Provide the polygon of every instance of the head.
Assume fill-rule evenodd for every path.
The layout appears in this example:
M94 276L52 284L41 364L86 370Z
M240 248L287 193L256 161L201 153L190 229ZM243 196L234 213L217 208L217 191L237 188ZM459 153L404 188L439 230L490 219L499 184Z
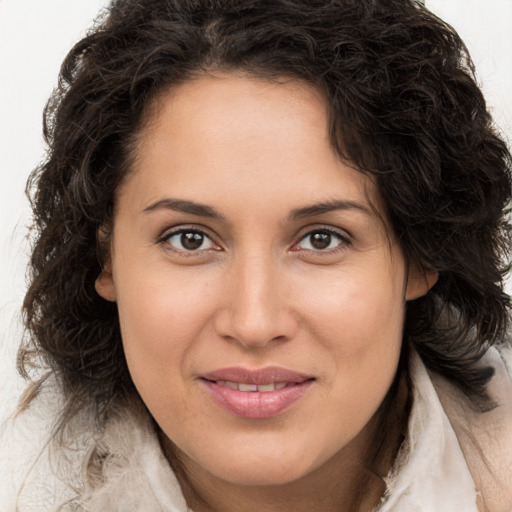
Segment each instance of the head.
M401 353L414 346L429 368L449 378L483 408L488 372L474 369L485 347L503 337L508 324L508 302L501 285L509 232L503 211L510 200L510 156L503 141L495 134L464 46L454 31L415 2L355 0L323 1L122 1L115 2L101 23L71 51L63 65L60 86L46 109L45 135L49 146L48 160L32 176L34 213L38 232L32 259L32 282L24 303L28 329L35 343L77 404L96 404L103 413L115 402L141 396L160 426L187 456L197 457L161 406L181 407L188 391L181 376L205 376L221 367L240 365L244 353L248 366L290 361L289 344L298 343L293 369L319 381L333 379L332 394L326 393L324 410L333 410L337 402L362 413L340 435L335 415L323 436L337 438L331 450L357 437L380 407L397 374ZM324 444L308 459L298 452L293 456L312 467L329 454ZM163 367L151 366L167 351L174 373L166 378ZM157 394L158 381L167 378L173 396ZM353 380L343 381L336 369L341 363ZM277 434L272 449L287 450ZM140 340L152 338L152 345L141 348ZM250 442L241 431L239 447ZM151 367L159 379L146 378ZM194 418L200 429L206 419ZM318 431L312 421L311 436Z

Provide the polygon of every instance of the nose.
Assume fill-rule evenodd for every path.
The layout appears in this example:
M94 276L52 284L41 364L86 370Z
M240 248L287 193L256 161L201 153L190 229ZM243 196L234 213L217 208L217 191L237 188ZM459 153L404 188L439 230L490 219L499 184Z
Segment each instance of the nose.
M216 332L223 338L236 342L248 349L256 349L265 347L271 343L282 342L292 339L296 335L298 328L298 320L296 312L292 308L292 300L291 293L284 274L278 267L271 257L265 258L257 257L247 258L232 266L229 270L228 286L226 290L226 299L216 316L215 323Z

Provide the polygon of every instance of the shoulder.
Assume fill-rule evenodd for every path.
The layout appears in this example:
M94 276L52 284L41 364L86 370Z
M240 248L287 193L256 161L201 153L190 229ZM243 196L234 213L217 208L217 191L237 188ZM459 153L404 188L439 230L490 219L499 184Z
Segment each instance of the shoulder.
M129 510L135 512L150 510L157 512L186 512L186 506L178 482L162 453L150 416L140 404L115 407L104 424L99 426L92 411L84 410L72 418L56 437L56 427L65 403L63 394L54 382L49 382L25 411L4 423L0 437L2 452L0 459L0 509L4 512L52 512L56 510L90 512L101 510Z
M66 479L60 478L61 471L56 471L57 466L62 466L59 462L59 458L53 449L52 439L59 413L63 409L64 399L56 382L49 379L27 408L20 412L14 412L2 422L0 434L0 443L2 455L0 459L0 503L2 511L39 512L53 511L60 505L72 500L75 493L75 477L79 472L78 457L66 457Z
M407 435L393 468L386 479L387 492L378 512L451 512L455 510L463 512L512 512L512 383L510 370L512 366L512 351L507 347L489 349L480 364L493 367L494 375L487 389L497 407L485 413L476 412L450 382L436 374L428 372L417 353L411 355L410 364L412 407L409 419Z
M485 510L492 512L512 512L512 346L504 345L497 348L490 348L479 364L492 367L494 374L488 386L488 392L496 407L486 412L474 412L446 380L436 375L431 375L432 381L444 410L456 435L479 494Z
M177 479L161 449L152 419L142 404L138 403L128 407L119 407L112 412L101 435L96 441L88 459L88 473L85 490L82 499L84 510L92 512L98 510L130 510L130 512L143 512L149 510L156 512L187 512L188 510Z
M431 378L418 354L413 351L409 364L410 369L412 406L408 421L407 434L393 467L386 479L387 491L378 512L452 512L456 510L462 512L477 512L477 498L473 479L469 470L453 429L442 405Z

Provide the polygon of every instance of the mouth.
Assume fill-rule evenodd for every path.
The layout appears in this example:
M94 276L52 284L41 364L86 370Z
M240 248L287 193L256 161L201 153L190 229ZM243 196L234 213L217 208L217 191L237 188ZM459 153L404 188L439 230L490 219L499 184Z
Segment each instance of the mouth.
M253 419L270 418L283 412L301 399L308 391L317 378L308 375L277 367L269 367L261 370L250 370L242 368L226 368L201 376L200 379L211 398L225 410L239 417Z

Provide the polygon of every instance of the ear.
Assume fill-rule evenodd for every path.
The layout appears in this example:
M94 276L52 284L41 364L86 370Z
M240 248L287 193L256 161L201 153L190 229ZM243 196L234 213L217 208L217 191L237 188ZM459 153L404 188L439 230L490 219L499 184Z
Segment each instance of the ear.
M102 270L97 278L95 282L95 288L97 293L103 298L108 301L112 302L116 302L116 294L114 282L112 272L112 267L110 255L105 263Z
M438 272L433 270L428 270L424 268L419 268L415 265L411 265L409 269L406 291L406 295L405 297L407 301L416 299L427 294L430 289L435 285L438 279Z

